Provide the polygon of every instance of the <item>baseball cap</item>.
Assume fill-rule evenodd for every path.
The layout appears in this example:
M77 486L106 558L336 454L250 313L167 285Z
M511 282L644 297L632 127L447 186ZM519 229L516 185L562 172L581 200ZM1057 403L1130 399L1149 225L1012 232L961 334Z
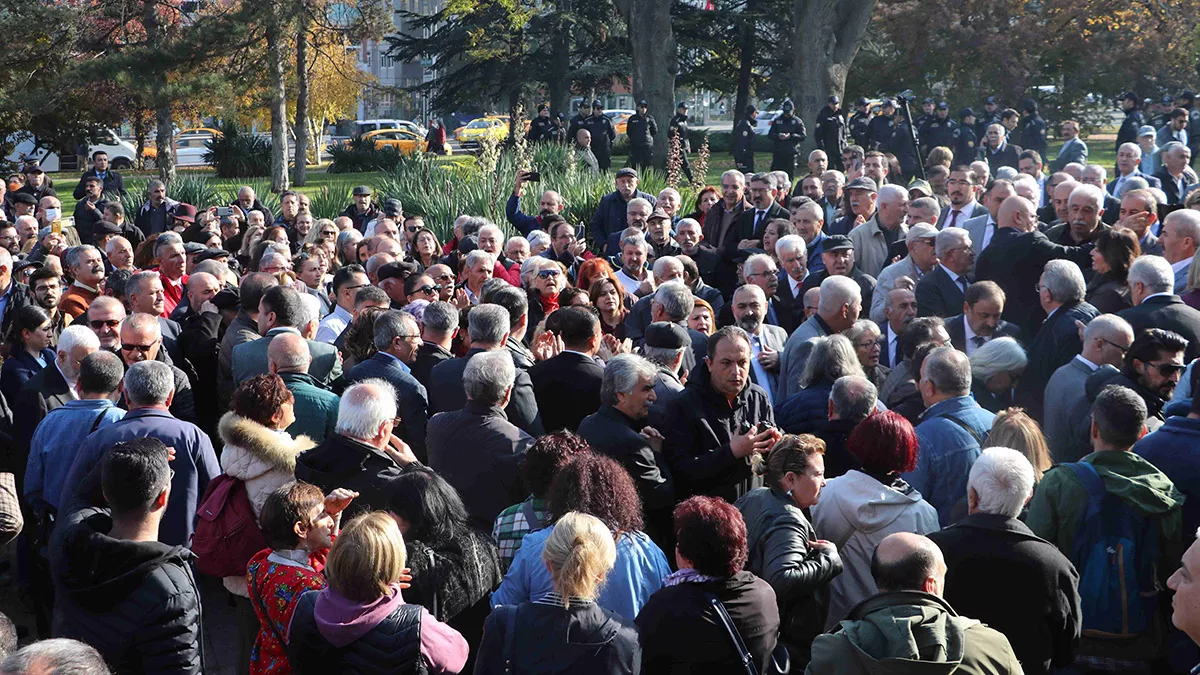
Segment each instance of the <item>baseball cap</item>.
M997 104L997 100L995 96L988 96L985 101L985 103L989 105L993 105Z
M666 321L652 323L646 328L644 336L645 346L654 348L667 349L680 349L691 345L691 340L687 331L680 325Z
M745 109L745 115L748 116L752 114L757 112L759 110L752 104L748 104Z
M884 99L881 104L882 107L895 107L895 102L890 99Z
M859 189L875 193L879 190L875 182L872 178L863 176L855 179L844 188L848 190Z
M937 109L942 110L948 110L948 103L945 101L940 101L937 105Z
M642 99L638 101L638 107L648 107L648 103L646 99Z
M920 223L911 226L906 234L905 238L906 244L911 244L919 239L936 238L938 231L933 225L925 223Z
M1140 102L1140 100L1136 94L1132 92L1126 92L1121 96L1122 100L1128 100L1134 102L1135 104Z
M1139 127L1138 134L1139 137L1152 136L1156 136L1156 131L1154 127L1149 125L1144 125Z
M869 100L865 97L860 97L856 102L856 106L865 106L869 105Z
M828 100L829 103L833 103L836 104L840 103L840 98L836 95L831 95Z
M631 177L638 178L638 173L634 168L628 167L623 167L617 171L615 178L627 177Z
M969 107L965 107L959 111L959 115L960 119L968 117L972 117L976 116L975 111Z
M595 108L601 108L602 106L602 102L598 99L594 99L592 102L592 107Z
M829 235L826 240L822 250L826 252L838 250L854 250L854 245L850 238L843 235Z
M924 196L933 196L932 186L925 180L916 178L909 183L908 188L910 194L915 191L922 192Z
M371 187L366 185L360 185L353 188L352 195L355 196L365 195L369 196L373 194Z
M679 101L677 105L677 110L678 108L687 109L689 107L686 101Z
M44 173L43 169L40 166L37 162L30 162L25 164L21 173L28 174L34 173L32 174Z
M544 103L542 103L537 106L537 112L547 111L549 110L549 106Z
M647 221L656 220L670 220L670 216L661 208L655 208L652 213L647 219Z
M934 104L934 100L930 97L925 97L922 102L922 105L929 104Z

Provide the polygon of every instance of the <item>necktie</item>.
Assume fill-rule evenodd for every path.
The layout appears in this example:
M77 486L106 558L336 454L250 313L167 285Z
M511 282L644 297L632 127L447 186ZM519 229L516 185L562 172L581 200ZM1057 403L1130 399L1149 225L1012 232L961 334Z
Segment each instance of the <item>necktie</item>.
M757 232L766 211L760 210L756 210L756 215L754 225L754 231Z
M968 286L965 276L960 275L957 279L957 283L964 293L964 295L967 290Z
M987 341L985 337L977 335L972 338L972 342L976 348L981 347Z
M955 227L957 219L960 213L960 210L952 210L951 217L950 221L947 226L950 227Z

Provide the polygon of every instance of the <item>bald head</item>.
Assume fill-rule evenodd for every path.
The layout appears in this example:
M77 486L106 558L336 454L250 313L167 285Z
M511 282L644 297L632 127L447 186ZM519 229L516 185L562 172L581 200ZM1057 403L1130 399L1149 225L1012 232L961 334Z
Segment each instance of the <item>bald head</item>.
M908 591L919 591L941 596L944 586L946 567L942 553L936 544L925 536L913 533L901 532L886 536L877 547L872 558L871 573L880 592Z
M1067 178L1056 185L1051 196L1057 219L1061 222L1067 222L1069 215L1069 198L1074 189L1081 184L1068 176Z
M1036 208L1030 200L1020 196L1012 196L1007 198L1002 202L996 219L999 227L1011 227L1023 232L1033 231L1037 224L1036 213Z
M195 312L199 312L202 305L216 295L221 287L221 283L216 276L205 272L194 272L188 277L187 290L190 306Z
M272 373L307 373L311 360L310 350L305 339L297 334L285 332L274 337L268 345L268 357L269 367Z

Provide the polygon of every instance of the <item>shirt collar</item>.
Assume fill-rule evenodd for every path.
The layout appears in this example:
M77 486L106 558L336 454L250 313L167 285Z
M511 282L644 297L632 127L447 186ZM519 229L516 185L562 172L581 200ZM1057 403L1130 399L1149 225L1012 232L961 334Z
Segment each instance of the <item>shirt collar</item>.
M949 276L952 281L956 283L960 277L960 275L952 271L939 262L938 264L945 272Z
M1148 300L1155 297L1173 297L1175 293L1159 292L1161 293L1156 293L1149 295L1142 299L1142 303L1144 303Z
M978 335L973 331L964 313L962 317L962 321L964 326L964 333L965 343L969 344L972 340L972 339Z
M394 360L406 373L410 372L410 367L399 358L387 351L381 350L376 353L390 358Z
M1189 267L1192 261L1192 257L1189 257L1171 264L1173 271L1178 272Z
M1076 355L1076 359L1083 363L1089 370L1094 371L1098 370L1100 366L1094 363L1080 354L1081 355Z

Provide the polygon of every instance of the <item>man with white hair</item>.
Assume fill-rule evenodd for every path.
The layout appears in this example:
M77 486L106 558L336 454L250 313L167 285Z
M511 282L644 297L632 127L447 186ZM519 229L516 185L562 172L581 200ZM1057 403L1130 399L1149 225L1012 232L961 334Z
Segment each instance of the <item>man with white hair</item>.
M1089 185L1093 185L1100 189L1103 195L1103 209L1107 212L1104 217L1104 222L1110 224L1115 222L1116 215L1111 211L1115 209L1119 212L1119 200L1109 194L1106 190L1107 172L1104 167L1096 164L1089 164L1081 170L1078 182Z
M819 204L808 199L794 197L790 203L791 209L789 220L805 243L807 254L807 261L806 268L809 273L814 274L826 269L821 255L824 249L824 244L828 237L823 231L826 221L823 210Z
M868 275L877 276L892 258L891 251L898 241L902 240L908 229L905 220L908 203L908 192L903 186L888 184L879 188L876 203L877 208L873 217L862 225L851 229L849 236L854 244L857 263L860 269Z
M757 173L750 179L748 191L752 207L742 212L724 242L724 254L727 260L732 260L737 250L749 248L762 248L762 239L768 222L775 219L790 219L790 212L779 206L775 199L775 191L780 187L775 177L771 172Z
M472 306L479 305L482 292L483 283L492 278L495 267L495 258L489 253L480 249L476 249L467 254L463 266L463 275L465 279L463 287Z
M775 253L782 269L778 275L778 281L775 297L777 303L776 314L780 327L789 332L799 326L805 319L803 309L803 294L804 282L809 273L807 250L804 239L798 235L785 235L776 242Z
M1200 312L1184 303L1175 291L1171 267L1165 259L1155 256L1140 256L1130 267L1127 283L1130 290L1130 298L1134 306L1122 311L1117 315L1129 322L1135 336L1148 328L1159 328L1175 332L1188 341L1185 356L1188 362L1200 356ZM1173 212L1168 218L1168 225L1164 230L1164 234L1176 230L1171 224L1178 225L1180 220L1172 218L1180 214L1200 214L1191 210Z
M960 614L979 619L1007 636L1026 673L1047 673L1051 667L1067 667L1074 661L1075 645L1081 630L1081 610L1078 590L1079 576L1071 562L1052 544L1038 538L1018 517L1033 493L1035 474L1029 460L1017 450L1000 447L986 448L970 469L967 491L968 515L952 527L927 535L942 550L947 567L944 597Z
M18 397L8 404L12 407L17 449L27 453L34 431L48 412L78 398L77 383L81 361L88 355L100 349L100 340L87 325L75 324L65 328L58 340L55 360L25 382ZM24 455L16 459L16 465L24 467Z
M1040 306L1047 316L1028 346L1029 362L1017 386L1015 399L1037 420L1043 420L1043 398L1047 382L1053 373L1080 353L1083 347L1077 323L1087 324L1099 315L1099 311L1085 300L1086 286L1079 266L1067 260L1055 260L1047 263L1037 285Z
M1125 355L1133 343L1134 333L1127 321L1113 314L1102 314L1087 324L1082 335L1082 350L1067 363L1055 370L1046 385L1044 392L1044 415L1043 428L1048 444L1058 461L1079 458L1064 456L1065 449L1071 446L1074 439L1073 428L1076 420L1071 419L1071 411L1086 403L1086 382L1088 377L1102 366L1121 367Z
M884 323L886 319L884 309L888 299L888 295L902 278L908 279L912 284L917 283L937 266L936 239L939 234L935 227L927 222L922 222L910 226L904 239L908 253L904 258L885 267L880 273L872 298L869 318L879 324Z
M1110 228L1103 222L1105 198L1104 192L1093 186L1084 184L1074 187L1068 199L1068 220L1049 229L1045 234L1052 242L1067 246L1080 246L1093 241L1102 232Z
M706 244L703 228L697 220L690 218L683 218L676 223L674 229L674 240L679 244L681 253L692 259L697 269L698 274L703 283L713 287L717 284L717 271L722 259Z
M624 291L639 298L652 290L646 282L650 281L647 266L650 249L649 245L644 236L640 234L632 234L621 239L619 251L621 267L615 272L615 276L621 284ZM643 290L644 285L649 288Z
M878 390L869 379L857 375L846 375L835 380L828 399L827 420L814 434L826 443L825 477L834 478L858 467L846 447L846 441L856 426L870 415L877 411L878 399Z
M1161 182L1161 187L1167 197L1167 203L1172 205L1183 204L1189 182L1187 174L1192 154L1186 145L1177 141L1170 141L1158 152L1163 166L1153 175Z
M848 277L834 276L824 280L820 287L820 300L817 313L802 324L788 338L780 359L778 389L774 394L775 401L783 401L799 389L799 378L811 346L809 342L812 338L828 336L848 329L858 320L862 307L862 294L858 284Z
M656 294L652 293L637 300L625 320L625 336L634 342L634 346L640 346L646 329L653 321L652 314L652 306ZM664 256L655 260L652 269L655 288L660 288L663 284L682 279L684 275L684 267L677 257L670 256Z
M915 288L918 304L918 315L946 317L954 314L962 307L965 293L971 282L968 275L975 258L971 239L965 228L949 227L936 234L935 245L938 265L920 279Z
M1172 267L1174 282L1174 289L1181 292L1187 288L1187 281L1192 261L1200 245L1200 212L1190 209L1173 211L1164 219L1159 241L1163 249L1163 256Z
M420 329L416 321L410 314L396 310L386 310L375 319L373 326L373 343L377 351L372 357L356 364L346 375L346 381L353 382L376 379L385 381L395 390L399 412L399 422L393 430L393 434L404 440L418 459L424 460L426 449L426 425L429 415L429 404L426 388L413 377L410 370L416 359L417 352L422 343Z
M494 260L493 278L500 278L515 286L520 286L520 264L506 257L505 250L505 240L503 231L496 224L488 223L479 229L477 234L479 250L487 252Z
M1116 164L1118 172L1117 176L1107 184L1106 191L1110 196L1119 198L1124 182L1133 177L1140 177L1146 180L1150 187L1162 188L1161 181L1154 176L1141 173L1140 167L1142 156L1141 147L1135 142L1121 143L1117 150Z

